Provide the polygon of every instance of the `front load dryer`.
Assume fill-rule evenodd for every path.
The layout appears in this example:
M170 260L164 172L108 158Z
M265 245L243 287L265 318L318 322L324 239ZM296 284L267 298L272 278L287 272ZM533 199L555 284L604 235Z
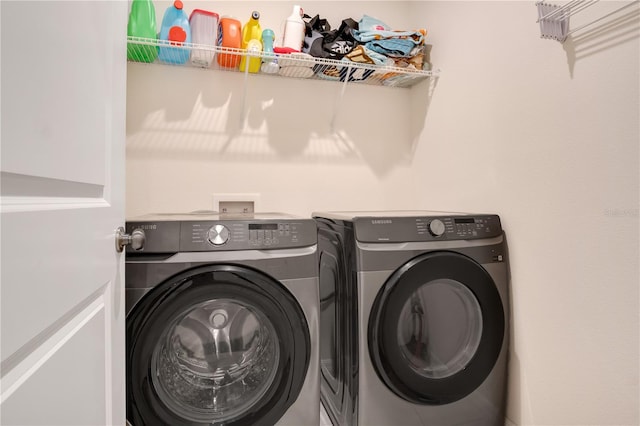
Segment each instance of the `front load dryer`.
M281 214L220 215L216 214L188 214L184 215L150 215L128 220L127 233L144 233L144 244L136 250L128 246L126 255L127 353L127 420L132 426L155 425L319 425L318 296L316 229L314 221Z
M314 213L318 228L321 342L321 398L329 416L336 425L373 425L380 426L419 425L452 425L495 426L504 424L507 368L509 304L507 250L499 216L489 214L463 214L418 211L414 212L340 212Z

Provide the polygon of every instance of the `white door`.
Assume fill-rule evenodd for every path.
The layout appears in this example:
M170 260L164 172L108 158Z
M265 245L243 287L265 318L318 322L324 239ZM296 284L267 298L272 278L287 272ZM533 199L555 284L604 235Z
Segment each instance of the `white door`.
M115 251L114 230L124 224L124 156L125 134L127 1L4 1L0 3L1 27L1 306L1 385L0 424L5 425L121 425L125 423L124 355L125 323L123 255Z

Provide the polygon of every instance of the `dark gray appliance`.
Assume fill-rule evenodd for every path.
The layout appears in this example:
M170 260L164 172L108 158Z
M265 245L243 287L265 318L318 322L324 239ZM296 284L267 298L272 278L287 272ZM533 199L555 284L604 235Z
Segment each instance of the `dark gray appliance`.
M421 211L397 212L334 212L314 213L318 228L321 342L321 398L331 420L335 425L504 425L505 395L507 371L509 302L507 248L499 216L490 214L469 214Z
M248 424L283 425L319 425L318 296L316 228L313 220L275 213L230 215L213 214L149 215L128 220L126 229L129 234L144 232L145 242L139 251L127 246L126 261L127 349L127 419L133 426L154 425L244 425Z

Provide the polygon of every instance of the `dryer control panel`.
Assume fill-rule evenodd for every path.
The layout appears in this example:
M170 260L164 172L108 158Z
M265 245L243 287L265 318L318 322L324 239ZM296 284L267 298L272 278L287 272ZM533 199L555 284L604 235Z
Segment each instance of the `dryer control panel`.
M461 215L459 216L435 216L413 217L357 217L353 220L356 238L360 242L414 242L448 240L466 240L490 238L500 236L502 231L499 215Z
M317 243L317 234L315 222L309 219L287 219L283 220L255 221L245 220L187 221L127 222L126 230L132 232L136 229L142 229L146 236L146 241L143 249L137 252L154 253L170 253L181 252L247 250L281 249L311 246ZM135 252L131 248L127 247L127 252Z

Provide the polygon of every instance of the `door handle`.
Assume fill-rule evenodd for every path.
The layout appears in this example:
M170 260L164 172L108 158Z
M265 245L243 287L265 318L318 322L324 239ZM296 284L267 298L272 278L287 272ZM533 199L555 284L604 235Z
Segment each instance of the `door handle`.
M131 245L132 249L137 251L143 249L145 244L146 238L145 232L141 229L137 228L133 230L132 234L126 234L124 227L119 227L116 231L116 248L117 252L122 252L127 245Z

